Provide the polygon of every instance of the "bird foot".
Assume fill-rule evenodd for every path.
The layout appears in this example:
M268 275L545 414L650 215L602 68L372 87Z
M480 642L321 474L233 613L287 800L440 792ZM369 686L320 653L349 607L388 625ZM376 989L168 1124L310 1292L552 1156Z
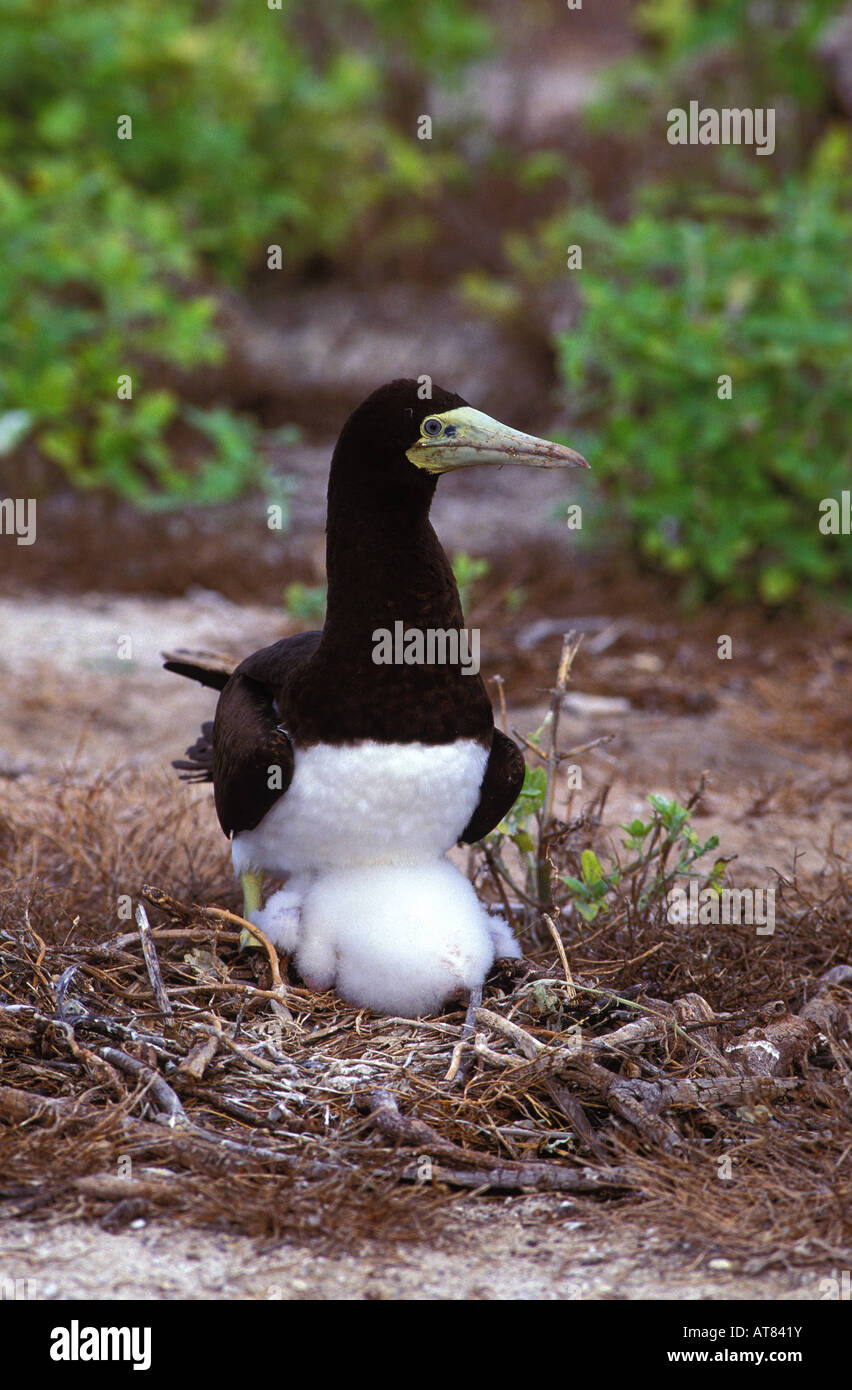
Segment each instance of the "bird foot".
M476 1012L482 1005L482 986L478 985L471 990L467 1009L462 1031L462 1039L466 1040L475 1033Z
M252 914L257 912L261 909L264 875L262 871L247 870L240 874L240 880L243 891L243 917L251 921L256 920ZM263 949L261 944L246 928L242 928L240 936L240 949ZM263 924L260 920L255 923L263 930Z

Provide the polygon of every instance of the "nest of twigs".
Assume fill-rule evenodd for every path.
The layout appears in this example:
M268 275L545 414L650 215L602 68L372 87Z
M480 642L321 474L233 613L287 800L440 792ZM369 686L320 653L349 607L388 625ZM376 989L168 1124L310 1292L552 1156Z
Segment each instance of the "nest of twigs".
M498 963L466 1027L464 1009L423 1020L386 1019L306 990L273 951L240 951L234 895L206 792L176 788L168 778L126 772L96 782L18 783L10 787L0 828L3 853L0 946L0 1205L5 1215L86 1217L110 1229L159 1215L255 1233L308 1235L338 1246L369 1236L408 1238L429 1234L447 1201L552 1193L554 1221L593 1213L600 1225L640 1219L671 1238L740 1260L749 1272L774 1262L848 1263L850 1239L849 1117L852 1106L852 984L849 885L836 865L820 884L783 883L772 942L730 927L671 927L658 918L615 938L563 918L557 930L544 929L524 962ZM594 837L595 817L577 823Z

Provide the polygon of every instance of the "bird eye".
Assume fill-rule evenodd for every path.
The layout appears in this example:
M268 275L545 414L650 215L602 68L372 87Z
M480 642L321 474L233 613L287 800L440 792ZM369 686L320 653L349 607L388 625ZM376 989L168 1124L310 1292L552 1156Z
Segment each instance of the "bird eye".
M429 436L435 437L441 434L443 430L443 423L435 417L429 417L424 420L421 428L423 433Z

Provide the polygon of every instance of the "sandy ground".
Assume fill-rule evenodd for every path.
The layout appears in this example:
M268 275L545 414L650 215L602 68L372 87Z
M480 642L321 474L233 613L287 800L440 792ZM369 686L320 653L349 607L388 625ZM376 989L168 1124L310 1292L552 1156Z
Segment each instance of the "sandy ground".
M731 1299L820 1299L820 1274L813 1272L769 1270L752 1278L712 1257L655 1245L653 1228L614 1243L597 1238L592 1222L573 1222L557 1200L528 1197L497 1203L459 1205L447 1215L442 1245L406 1245L390 1253L385 1246L367 1246L359 1255L326 1256L289 1243L257 1242L245 1237L189 1231L159 1223L115 1235L75 1222L51 1226L19 1220L0 1228L0 1277L30 1281L30 1295L40 1299L293 1299L544 1300Z

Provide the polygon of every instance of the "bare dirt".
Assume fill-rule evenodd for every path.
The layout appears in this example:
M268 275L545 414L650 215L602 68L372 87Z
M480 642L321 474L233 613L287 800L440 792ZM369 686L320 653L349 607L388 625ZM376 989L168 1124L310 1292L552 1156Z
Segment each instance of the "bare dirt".
M529 1197L490 1203L466 1199L447 1212L441 1240L388 1249L386 1242L369 1245L357 1254L328 1255L288 1242L261 1242L231 1234L190 1231L160 1223L112 1235L82 1222L50 1225L21 1220L0 1228L0 1278L32 1281L32 1296L46 1299L185 1299L332 1300L345 1299L492 1300L496 1299L577 1300L820 1299L826 1295L825 1276L812 1270L769 1271L749 1277L708 1251L688 1253L658 1239L650 1226L618 1240L600 1236L592 1222L576 1222L555 1201Z

